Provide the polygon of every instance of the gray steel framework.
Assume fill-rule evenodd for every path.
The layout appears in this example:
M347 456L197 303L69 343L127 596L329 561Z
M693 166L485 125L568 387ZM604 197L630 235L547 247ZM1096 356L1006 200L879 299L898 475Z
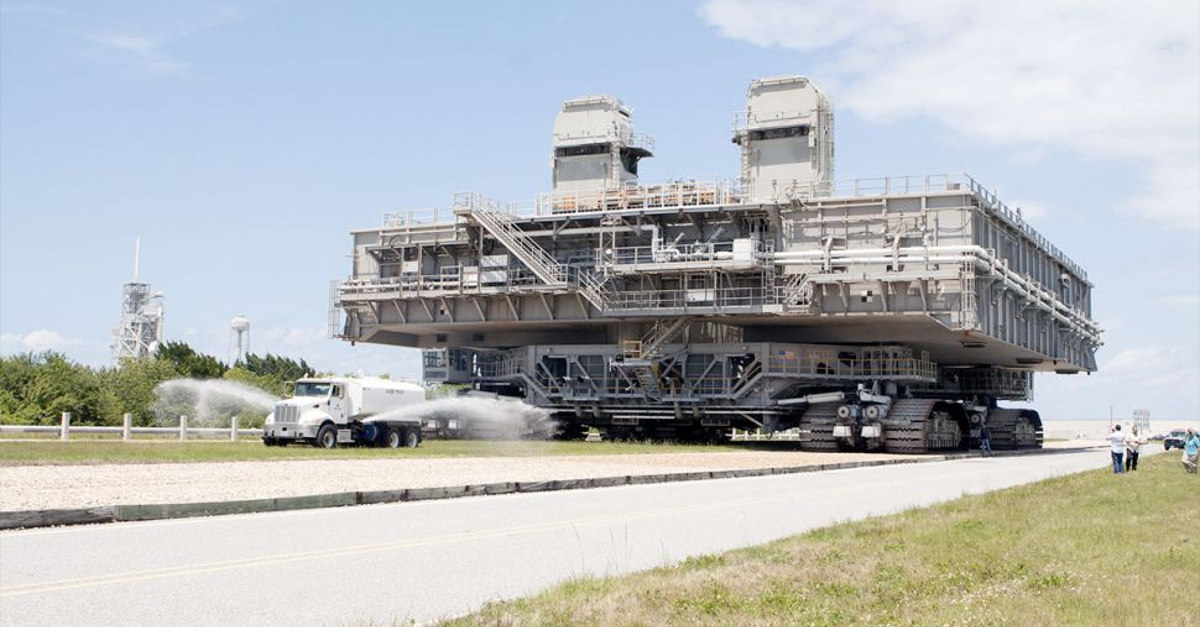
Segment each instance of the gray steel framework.
M737 182L680 180L649 184L623 177L623 183L544 194L530 204L500 204L474 193L456 194L450 210L389 213L380 227L353 232L353 271L332 293L335 332L342 339L426 348L426 379L465 382L554 409L566 424L601 426L611 436L719 437L730 425L774 429L798 426L829 435L811 438L815 449L830 441L860 448L940 448L967 445L991 412L1006 441L1030 443L1009 434L1041 427L1036 412L1008 417L995 402L1032 398L1032 372L1092 372L1102 332L1090 314L1091 285L1085 272L976 181L965 174L834 181L826 179L832 153L832 115L808 83L784 77L768 85L815 111L811 115L747 116L785 125L735 135L743 152L743 178ZM905 430L915 433L920 446L905 441ZM797 163L780 162L778 155L796 155Z

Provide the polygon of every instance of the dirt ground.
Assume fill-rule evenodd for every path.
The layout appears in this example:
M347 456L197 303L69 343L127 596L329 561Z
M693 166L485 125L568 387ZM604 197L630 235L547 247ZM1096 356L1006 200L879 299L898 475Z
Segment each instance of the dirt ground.
M748 451L740 452L535 457L531 458L503 457L243 462L34 466L0 467L0 511L90 507L107 505L203 502L297 496L354 491L386 490L521 481L537 481L733 469L800 466L871 459L883 459L899 456L873 453L840 453ZM1088 444L1075 441L1049 444L1047 448Z

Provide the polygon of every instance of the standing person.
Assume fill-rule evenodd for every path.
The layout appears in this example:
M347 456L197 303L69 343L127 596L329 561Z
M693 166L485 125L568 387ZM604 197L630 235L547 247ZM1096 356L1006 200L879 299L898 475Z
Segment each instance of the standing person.
M1131 429L1131 433L1125 438L1125 471L1136 471L1140 452L1140 446L1147 441L1140 436L1138 427L1135 424Z
M991 456L990 432L986 424L981 428L980 439L981 455L987 456Z
M1200 436L1192 428L1188 428L1184 440L1184 450L1182 458L1182 462L1187 472L1193 474L1197 474L1197 460L1200 453Z
M1114 473L1119 474L1124 472L1123 459L1125 448L1125 438L1123 433L1121 433L1121 424L1114 425L1113 430L1108 437L1110 444Z

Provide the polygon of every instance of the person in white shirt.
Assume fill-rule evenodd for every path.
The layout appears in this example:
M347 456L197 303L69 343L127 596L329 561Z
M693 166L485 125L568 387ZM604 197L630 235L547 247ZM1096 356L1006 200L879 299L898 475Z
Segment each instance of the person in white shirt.
M1125 435L1121 431L1121 425L1118 424L1114 426L1113 430L1108 437L1111 445L1111 451L1114 473L1119 474L1124 472L1123 460L1125 448Z
M1140 446L1147 441L1139 435L1138 427L1136 425L1131 428L1131 433L1125 439L1125 471L1136 471L1140 452Z

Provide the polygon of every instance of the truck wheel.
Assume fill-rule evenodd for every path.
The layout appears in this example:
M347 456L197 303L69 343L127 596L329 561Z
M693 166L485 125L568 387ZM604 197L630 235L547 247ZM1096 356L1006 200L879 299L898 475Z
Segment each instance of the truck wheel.
M392 428L387 431L385 443L388 448L399 448L403 442L403 437L400 430L396 428Z
M314 446L320 448L331 449L337 447L337 428L330 424L326 424L319 429L314 440Z
M404 434L404 446L408 448L415 448L419 445L420 439L420 433L416 430L407 430Z

